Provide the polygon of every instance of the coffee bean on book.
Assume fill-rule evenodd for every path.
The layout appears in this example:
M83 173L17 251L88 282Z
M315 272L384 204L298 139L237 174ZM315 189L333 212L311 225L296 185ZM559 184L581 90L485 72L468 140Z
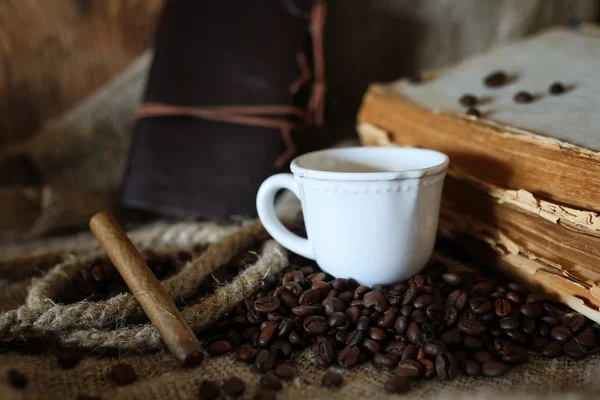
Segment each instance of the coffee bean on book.
M554 95L558 95L564 93L565 89L564 85L562 83L558 82L555 82L551 84L549 88L549 93L553 94Z
M528 92L524 91L520 91L515 94L513 98L516 103L529 103L533 101L534 99L532 95Z
M474 95L470 94L465 94L460 97L459 102L461 104L464 106L472 106L476 105L477 101L477 99Z
M508 80L507 74L503 71L495 71L487 75L484 79L484 84L489 87L499 87L505 84Z

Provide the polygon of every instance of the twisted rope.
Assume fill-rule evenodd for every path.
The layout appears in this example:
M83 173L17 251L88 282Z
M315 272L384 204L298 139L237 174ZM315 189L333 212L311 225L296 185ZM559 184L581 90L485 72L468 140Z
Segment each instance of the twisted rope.
M4 314L0 319L0 338L10 338L16 335L31 335L49 332L58 332L69 329L99 329L108 328L116 322L142 310L132 294L124 294L105 301L62 305L55 305L49 299L55 298L71 285L81 265L103 255L101 251L94 251L78 258L73 256L56 266L43 277L33 279L25 304L18 309ZM195 289L214 269L227 262L240 251L248 248L258 241L266 237L266 233L258 220L241 227L224 239L213 244L198 258L189 265L180 273L168 279L163 284L173 299L185 298L195 293ZM170 230L162 234L158 240L151 236L138 241L142 242L142 247L173 242L181 243L181 235L190 236L183 232ZM173 236L180 236L174 241Z
M259 281L268 274L278 272L287 266L286 251L274 241L270 240L264 244L261 255L257 262L242 272L230 283L219 288L212 294L199 303L183 310L182 314L192 329L196 332L200 331L216 321L234 308L236 304L252 294L258 287ZM70 332L58 338L63 345L75 346L87 349L93 349L99 347L115 347L125 351L154 351L160 349L161 345L160 336L153 325L148 324L137 327L119 329L111 331L103 331L96 329L86 329Z

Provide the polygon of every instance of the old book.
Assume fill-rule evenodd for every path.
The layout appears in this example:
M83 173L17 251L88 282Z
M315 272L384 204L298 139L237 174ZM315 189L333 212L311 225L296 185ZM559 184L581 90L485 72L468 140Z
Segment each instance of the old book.
M392 144L432 148L447 153L451 160L449 176L470 176L506 189L524 189L554 203L592 211L600 211L600 136L597 131L600 124L600 35L598 27L586 25L579 30L557 27L468 59L453 67L424 75L421 83L402 79L391 83L371 85L365 95L357 118L360 140L365 145L387 145ZM458 99L467 92L476 96L481 117L468 116ZM483 82L485 77L497 70L506 71L508 82L500 87L487 87ZM535 100L526 104L514 102L513 97L519 91L529 91ZM560 95L549 94L549 88L554 81L562 82L566 90Z
M469 258L490 266L513 279L523 282L534 290L541 292L554 299L585 315L600 324L600 291L598 286L591 286L586 282L581 282L574 279L565 278L561 270L550 264L534 257L528 257L519 252L509 251L505 248L496 244L484 235L477 238L469 234L459 233L442 227L440 232L468 252ZM435 253L434 257L441 258L440 253Z
M564 292L563 295L576 295L587 302L600 305L600 235L595 224L585 226L579 224L577 210L547 209L544 214L536 214L530 207L537 201L526 194L518 192L513 199L508 195L501 197L492 190L495 196L468 182L449 177L445 180L440 219L440 227L446 234L475 237L489 244L502 255L510 255L536 261L544 266L544 270L552 272L552 285L567 290L577 288L577 292Z

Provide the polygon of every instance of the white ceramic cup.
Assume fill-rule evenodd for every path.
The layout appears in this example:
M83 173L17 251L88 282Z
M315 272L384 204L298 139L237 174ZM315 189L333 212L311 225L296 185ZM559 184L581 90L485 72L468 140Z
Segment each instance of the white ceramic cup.
M449 160L445 154L432 150L401 147L351 147L323 150L305 154L293 160L291 164L292 174L284 173L273 175L264 181L258 191L256 203L259 217L268 233L283 246L300 255L315 260L322 270L336 277L354 278L363 285L391 284L408 278L417 273L425 266L432 254L438 225L442 188ZM276 194L280 189L289 189L300 199L308 239L297 236L284 227L275 213L274 202Z

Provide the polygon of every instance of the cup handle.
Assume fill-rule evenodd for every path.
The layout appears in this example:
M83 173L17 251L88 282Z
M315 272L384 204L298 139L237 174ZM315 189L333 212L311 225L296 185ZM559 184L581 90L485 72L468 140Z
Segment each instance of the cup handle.
M278 242L288 249L306 258L314 260L313 250L309 240L301 237L288 230L278 219L275 210L274 203L277 192L281 189L288 189L300 199L298 185L294 178L293 174L285 173L281 173L270 176L262 183L258 191L256 201L258 216L267 232Z

